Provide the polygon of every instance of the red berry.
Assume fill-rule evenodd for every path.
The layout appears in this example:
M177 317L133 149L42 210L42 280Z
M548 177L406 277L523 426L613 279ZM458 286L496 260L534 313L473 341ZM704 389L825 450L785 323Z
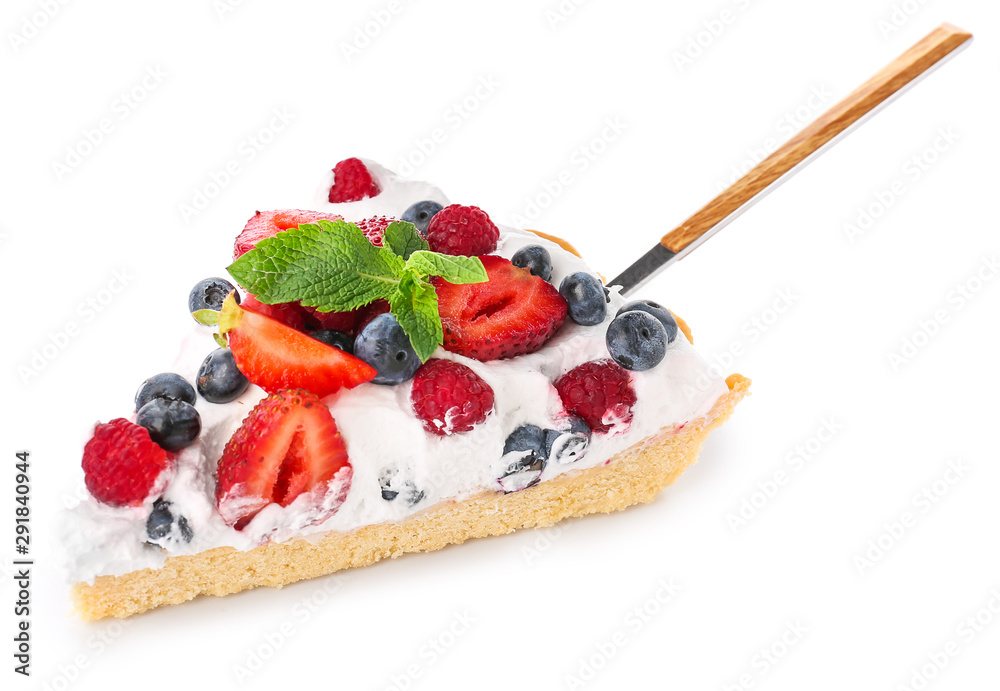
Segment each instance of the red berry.
M106 423L96 425L93 437L85 445L82 462L86 485L91 494L101 502L114 506L139 505L150 495L161 473L172 466L174 458L152 441L146 429L123 418L118 418Z
M555 386L567 411L583 419L595 433L605 433L623 425L627 426L632 421L632 407L636 401L636 395L631 385L629 373L610 358L585 363L564 374L555 382Z
M224 303L220 319L220 332L225 332L237 367L249 380L270 393L289 388L305 389L322 398L344 388L352 388L362 383L370 381L376 376L376 370L357 358L339 349L317 340L276 320L240 306L230 295Z
M452 255L476 256L488 254L496 250L499 234L499 230L486 213L478 207L453 204L443 209L433 216L427 228L427 238L431 251Z
M217 468L216 499L219 512L226 523L241 530L261 509L273 503L286 507L302 494L317 490L315 512L311 516L313 524L321 522L336 512L345 497L350 484L352 470L343 439L329 410L315 395L303 390L284 390L268 396L256 405L226 445Z
M552 285L522 268L514 267L508 259L492 255L480 257L490 280L482 283L454 285L437 278L433 279L439 300L439 311L444 332L444 349L482 361L512 357L537 351L558 330L567 316L567 302Z
M465 365L444 359L430 359L418 369L414 377L411 392L411 402L417 416L427 432L441 436L468 432L477 424L485 420L492 411L494 404L494 393L491 387L471 369Z
M251 249L262 239L273 237L279 232L293 228L304 223L313 223L319 220L333 220L342 219L340 215L293 209L258 212L249 220L241 233L236 239L234 249L234 260Z
M329 191L328 200L332 203L339 203L357 201L369 197L377 196L381 192L371 174L362 161L357 158L350 158L337 163L333 169L334 175L334 182Z
M328 329L332 329L349 333L353 333L359 312L358 310L346 312L321 312L317 308L308 306L300 306L306 315L306 327L313 330Z
M378 216L354 222L363 232L369 241L374 245L379 247L383 246L383 235L386 227L398 219L382 216Z
M387 300L379 299L358 309L358 315L355 327L355 333L359 335L367 325L379 315L390 311L390 306Z
M310 316L306 308L302 307L298 302L269 305L258 301L255 296L248 294L242 299L241 306L245 309L250 310L276 320L296 330L305 330Z

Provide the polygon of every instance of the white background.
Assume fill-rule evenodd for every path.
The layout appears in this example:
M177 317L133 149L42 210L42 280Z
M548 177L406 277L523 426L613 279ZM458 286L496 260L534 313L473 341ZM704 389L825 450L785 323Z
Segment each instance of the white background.
M998 7L982 0L866 1L583 2L553 20L559 1L484 3L437 0L343 3L246 1L219 15L220 3L67 2L46 19L39 0L5 0L2 12L2 292L5 304L0 556L13 559L13 452L33 452L33 675L29 681L11 672L14 589L8 572L0 589L0 688L102 689L240 687L235 669L275 640L278 648L241 688L588 688L923 688L913 674L933 676L925 688L996 689L1000 683L1000 576L996 382L1000 278L976 274L997 252ZM94 422L128 414L136 385L171 362L187 322L185 298L195 280L223 272L233 238L255 209L307 206L323 171L347 156L365 156L439 184L453 200L481 206L502 223L528 217L534 227L569 238L608 277L616 274L729 181L733 167L790 136L796 112L812 118L944 20L975 32L975 43L645 290L689 320L704 354L754 379L753 393L706 445L699 463L651 505L387 562L336 577L163 609L122 624L73 620L50 524L81 484L80 450ZM193 217L181 212L230 160L240 171ZM24 369L52 337L65 346L34 375ZM873 205L878 218L853 239L844 227ZM128 284L92 313L87 301L104 297L116 271ZM88 152L86 134L107 117L110 132ZM266 133L276 108L292 115L283 131ZM745 500L761 507L741 525L732 524ZM839 429L831 441L810 441L830 419ZM703 47L687 65L676 60L700 36ZM679 589L665 605L655 601L663 581ZM445 133L425 156L419 146L437 127ZM907 338L922 346L893 366ZM584 148L601 151L584 171L579 163ZM474 619L457 637L446 632L464 616ZM249 137L270 142L249 160ZM961 623L978 612L984 623L977 632ZM551 185L565 169L573 180L560 191ZM894 184L899 192L885 210L877 206ZM609 138L608 118L624 124L624 132ZM811 446L808 460L791 460L797 446ZM142 100L131 109L120 97L134 91ZM636 606L655 612L638 626Z

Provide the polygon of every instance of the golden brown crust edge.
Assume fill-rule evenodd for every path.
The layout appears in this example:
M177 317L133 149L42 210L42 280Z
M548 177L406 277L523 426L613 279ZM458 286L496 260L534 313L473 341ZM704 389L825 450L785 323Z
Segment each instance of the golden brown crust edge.
M748 393L751 381L735 373L726 380L730 391L721 396L707 415L681 427L665 428L613 457L606 465L570 473L520 492L509 494L486 492L464 501L440 504L402 522L370 525L349 533L331 533L314 543L302 539L261 546L245 552L227 546L192 555L168 558L162 569L145 569L118 576L99 576L94 584L76 583L72 593L77 614L85 619L124 618L162 605L183 603L201 594L226 595L261 586L277 587L410 552L431 551L472 538L505 534L521 528L550 526L566 518L620 510L634 504L649 502L694 462L709 432L727 419L738 402Z

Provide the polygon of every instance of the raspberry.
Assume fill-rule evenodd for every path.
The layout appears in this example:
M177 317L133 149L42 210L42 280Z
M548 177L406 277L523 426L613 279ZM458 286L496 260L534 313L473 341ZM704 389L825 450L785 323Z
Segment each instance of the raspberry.
M357 201L369 197L377 196L380 191L371 174L361 160L357 158L350 158L337 163L333 169L334 175L334 182L329 191L328 200L332 203L339 203Z
M426 236L432 251L452 255L477 256L488 254L496 250L499 234L499 230L486 213L478 207L453 204L443 209L433 216L428 226Z
M624 431L632 419L632 407L636 401L636 396L630 382L630 377L627 371L609 358L585 363L562 375L554 384L567 411L583 419L595 433L606 433L610 431Z
M477 424L485 420L492 411L494 404L494 393L491 387L470 368L460 363L442 359L430 359L419 369L414 377L411 392L411 402L426 431L439 436L468 432Z
M386 227L390 224L398 219L382 216L378 216L354 222L363 232L368 240L374 245L378 247L383 246L383 235Z
M96 425L93 437L88 441L84 449L82 464L87 488L95 498L104 503L115 506L139 505L149 496L161 472L172 466L172 456L152 441L146 429L123 418L118 418L106 423Z

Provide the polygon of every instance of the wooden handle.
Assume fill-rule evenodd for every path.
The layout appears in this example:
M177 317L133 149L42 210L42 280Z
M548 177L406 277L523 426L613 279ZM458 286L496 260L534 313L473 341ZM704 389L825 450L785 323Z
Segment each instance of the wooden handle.
M809 156L951 53L971 38L971 34L946 23L934 30L762 161L730 187L661 239L660 244L677 254L731 215Z

